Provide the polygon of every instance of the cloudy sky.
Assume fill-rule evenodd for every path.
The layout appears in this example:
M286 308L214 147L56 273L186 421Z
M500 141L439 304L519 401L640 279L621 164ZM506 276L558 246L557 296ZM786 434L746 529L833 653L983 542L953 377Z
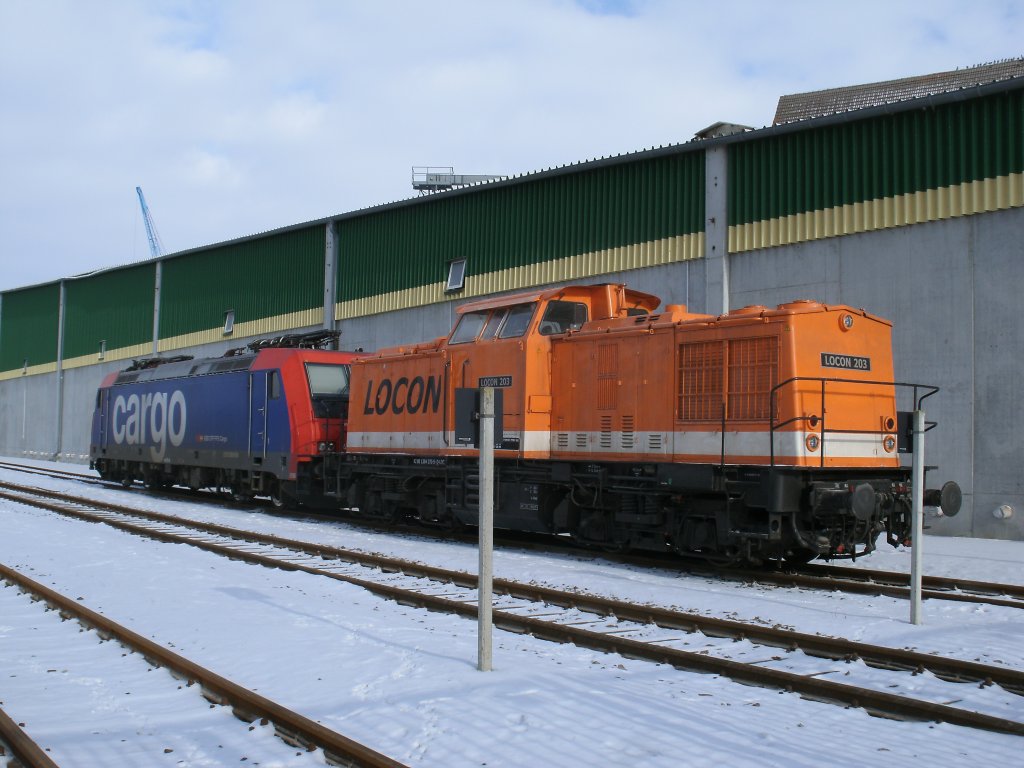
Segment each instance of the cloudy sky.
M759 127L770 124L779 95L946 70L1024 54L1024 2L1009 0L694 2L679 0L438 0L431 2L384 0L0 0L0 291L150 258L135 187L142 186L167 253L413 196L411 166L454 166L458 173L514 174L686 140L718 119Z

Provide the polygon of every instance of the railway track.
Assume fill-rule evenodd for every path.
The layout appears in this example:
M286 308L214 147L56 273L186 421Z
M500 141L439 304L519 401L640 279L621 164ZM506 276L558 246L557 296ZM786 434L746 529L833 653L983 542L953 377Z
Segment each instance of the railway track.
M246 723L259 722L273 725L276 735L289 745L307 750L321 748L328 764L366 768L402 768L403 764L369 748L203 667L169 650L163 645L130 630L83 605L81 601L70 598L29 578L4 564L0 564L0 578L60 612L61 618L72 618L96 632L104 639L114 639L123 646L142 655L149 663L167 670L174 676L188 681L188 685L198 684L204 700L196 703L206 708L208 702L229 707L239 720ZM53 762L12 720L0 718L0 733L15 751L15 755L27 766L55 766ZM46 761L39 761L40 753Z
M807 564L796 570L715 570L716 577L757 584L871 595L880 595L910 599L909 574L829 565ZM924 575L922 579L922 598L942 600L1024 609L1024 586L949 578Z
M494 622L501 629L697 671L718 674L740 682L796 692L805 697L857 707L889 717L938 721L1024 736L1024 671L797 632L775 627L721 619L496 579ZM477 612L475 575L391 558L256 533L27 488L13 489L6 482L2 497L166 541L186 543L235 559L277 568L303 571L351 583L399 603L475 618Z
M27 474L31 474L64 479L93 482L98 484L102 482L95 473L85 474L87 473L66 471L48 467L38 467L10 462L0 461L0 468Z
M570 553L580 557L592 557L620 563L645 567L679 570L692 574L747 583L886 596L910 599L910 574L813 563L794 569L777 570L759 569L708 568L700 564L692 564L678 558L601 552L530 540L511 535L499 540L521 548L544 552ZM922 581L924 599L938 599L1024 609L1024 585L996 583L937 576L923 575ZM93 475L0 462L0 468L106 486L111 484ZM476 536L463 536L417 527L402 531L434 538L456 539L475 544ZM269 514L300 515L304 518L333 521L344 519L339 516L308 511L282 513L267 502L262 510ZM218 506L233 505L251 508L255 502L237 505L226 497L212 497ZM196 492L189 500L211 502L211 494ZM181 497L177 492L151 491L155 494L169 498ZM360 520L360 524L374 526L366 521ZM395 531L393 524L384 530Z

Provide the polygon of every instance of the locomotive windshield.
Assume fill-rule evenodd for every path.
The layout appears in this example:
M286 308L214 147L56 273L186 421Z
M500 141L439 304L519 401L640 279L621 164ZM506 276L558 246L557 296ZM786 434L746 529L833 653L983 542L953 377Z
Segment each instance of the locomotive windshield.
M532 319L536 305L535 303L525 303L506 308L497 308L492 311L485 310L465 313L460 318L451 336L449 344L458 344L472 342L479 337L483 340L496 338L503 339L522 337L526 332Z
M350 365L306 363L306 368L315 415L322 418L337 418L343 415L349 394L349 379Z

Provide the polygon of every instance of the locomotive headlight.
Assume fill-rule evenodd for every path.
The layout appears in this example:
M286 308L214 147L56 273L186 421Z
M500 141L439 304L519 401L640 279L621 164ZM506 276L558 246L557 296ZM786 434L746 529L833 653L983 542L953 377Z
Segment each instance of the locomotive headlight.
M839 318L839 322L841 330L848 331L852 329L854 325L854 320L853 316L848 313L842 313Z
M808 450L809 451L813 452L817 451L820 445L820 438L816 434L812 434L807 436L805 440L805 444Z
M886 452L891 453L896 449L897 442L895 437L891 435L886 435L883 440L883 446Z
M333 452L335 447L333 442L319 442L317 445L319 453L326 453Z

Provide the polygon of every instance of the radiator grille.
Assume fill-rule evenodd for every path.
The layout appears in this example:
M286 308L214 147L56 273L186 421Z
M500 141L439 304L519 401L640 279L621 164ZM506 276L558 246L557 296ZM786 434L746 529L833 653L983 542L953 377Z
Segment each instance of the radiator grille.
M723 420L767 420L770 415L770 394L778 379L778 339L774 335L724 341L682 343L679 348L679 378L678 417L680 421L719 422Z

